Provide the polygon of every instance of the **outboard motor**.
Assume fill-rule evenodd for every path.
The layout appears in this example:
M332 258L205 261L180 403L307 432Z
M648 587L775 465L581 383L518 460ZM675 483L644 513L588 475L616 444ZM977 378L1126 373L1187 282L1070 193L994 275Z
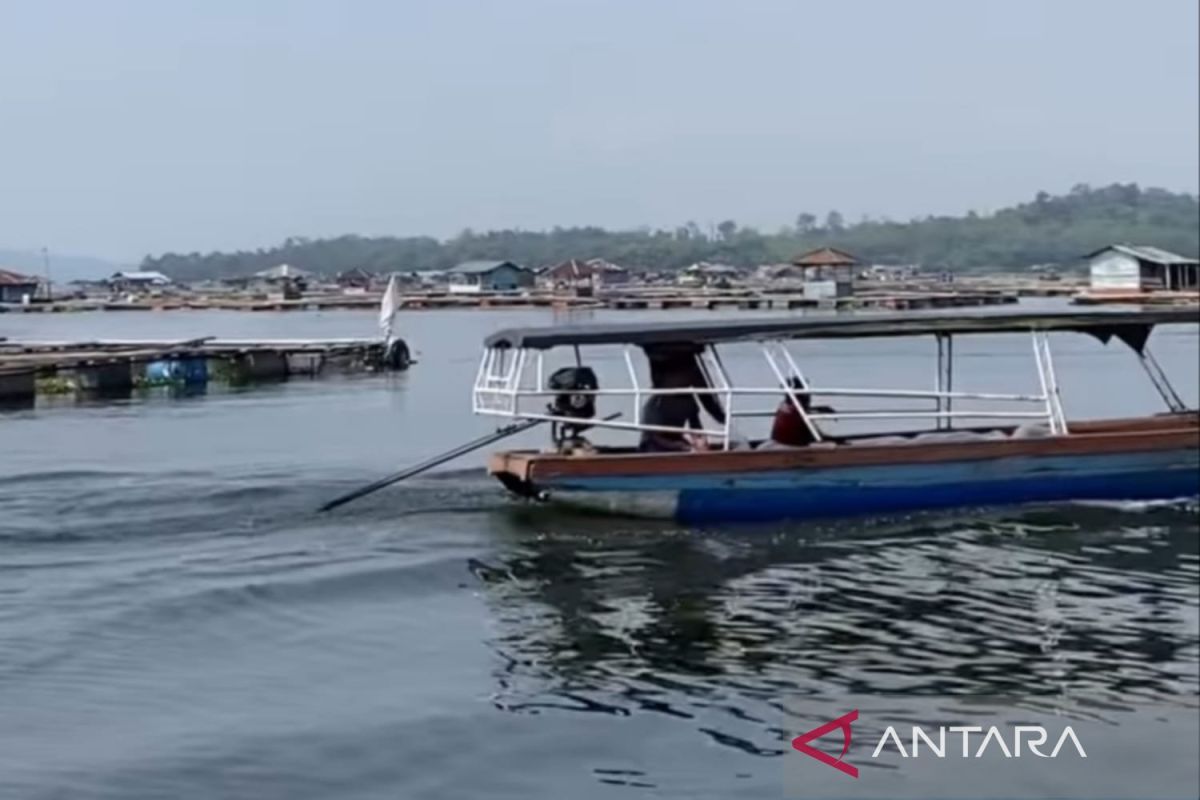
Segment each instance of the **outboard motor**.
M598 389L598 381L593 370L588 367L578 366L559 369L550 375L547 382L547 389L557 392L548 410L554 416L569 417L581 420L589 420L595 416L596 408L596 395L579 392L593 392ZM555 441L560 443L566 440L576 438L591 426L585 423L555 423L552 435Z
M411 365L412 361L409 349L403 339L395 339L388 343L383 358L383 364L386 369L394 371L400 371L405 370Z

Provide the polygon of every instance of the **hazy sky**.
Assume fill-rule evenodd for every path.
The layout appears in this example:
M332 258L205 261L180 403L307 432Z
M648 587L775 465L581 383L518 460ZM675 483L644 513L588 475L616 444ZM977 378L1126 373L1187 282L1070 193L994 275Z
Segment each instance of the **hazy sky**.
M385 234L450 236L465 227L662 226L726 219L773 229L805 210L894 217L991 209L1079 183L1128 182L1196 192L1198 179L1197 1L1189 0L428 0L0 0L0 245L135 259L149 252L267 247L290 235Z

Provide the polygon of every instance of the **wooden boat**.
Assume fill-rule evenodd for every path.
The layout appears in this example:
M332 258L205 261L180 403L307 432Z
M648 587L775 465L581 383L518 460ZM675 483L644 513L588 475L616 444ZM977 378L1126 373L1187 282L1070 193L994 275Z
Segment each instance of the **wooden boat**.
M1151 332L1160 325L1200 323L1197 309L1163 309L1155 311L1019 313L977 315L814 317L641 325L598 325L507 330L488 337L474 387L475 413L551 422L553 446L545 451L516 450L493 454L488 468L509 490L532 499L567 502L622 513L668 517L690 523L825 517L957 507L1093 500L1166 500L1200 495L1200 417L1182 401L1148 347ZM1128 345L1166 405L1165 413L1145 417L1071 421L1065 418L1050 346L1050 333L1073 332ZM787 346L796 340L876 338L931 337L936 341L937 373L930 391L820 387L809 384ZM592 445L581 433L603 429L684 433L688 429L644 424L639 409L646 397L681 393L715 395L725 404L725 425L700 431L713 449L689 452L640 452L636 447ZM1007 394L955 391L953 342L960 337L980 334L1023 334L1031 337L1040 393ZM769 441L739 443L733 434L734 419L775 414L745 407L755 395L789 403L813 435L807 447L783 447ZM644 385L633 363L638 350L693 344L705 379L702 386L670 389ZM575 354L575 378L588 373L581 351L606 345L623 348L628 388L600 388L594 379L563 384L561 371L545 380L546 353L559 347ZM757 345L775 379L771 386L734 386L719 352L734 343ZM812 398L876 398L932 404L919 410L819 410L808 401ZM915 419L917 429L830 436L821 432L821 420L880 423ZM634 401L633 419L597 418L594 405L607 397Z

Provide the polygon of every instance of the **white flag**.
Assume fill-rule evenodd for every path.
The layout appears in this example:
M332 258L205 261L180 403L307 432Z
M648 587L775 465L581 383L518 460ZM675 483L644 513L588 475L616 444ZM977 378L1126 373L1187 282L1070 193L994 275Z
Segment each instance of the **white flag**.
M400 304L399 290L395 274L392 274L381 302L379 323L386 340L391 341L393 336L393 321Z

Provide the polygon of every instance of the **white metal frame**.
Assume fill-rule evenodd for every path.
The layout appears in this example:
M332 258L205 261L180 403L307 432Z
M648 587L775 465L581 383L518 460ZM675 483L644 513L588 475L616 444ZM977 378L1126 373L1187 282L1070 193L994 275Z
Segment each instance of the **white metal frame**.
M572 392L597 396L632 397L635 405L632 422L594 418L586 421L593 428L699 434L719 439L725 448L730 446L735 418L773 416L777 410L741 408L738 400L749 397L769 397L778 401L781 392L789 399L817 442L823 438L816 421L933 419L938 429L951 429L955 420L969 419L1045 422L1054 436L1068 433L1047 333L1033 331L1033 347L1041 394L990 393L953 391L953 338L946 334L937 334L937 369L933 391L811 387L783 341L760 342L762 353L779 385L764 387L734 387L715 346L705 348L699 360L710 387L661 389L640 385L634 364L632 346L625 346L623 356L631 387ZM478 414L578 424L580 420L549 413L549 409L522 408L522 402L552 397L562 392L544 389L544 352L532 351L534 388L523 386L529 369L531 350L487 349L481 361L473 391L473 411ZM726 417L722 428L691 429L643 424L641 413L643 401L654 395L710 394L722 398ZM935 401L932 410L882 409L821 413L806 410L799 397L807 395ZM1035 411L954 410L955 401L965 404L970 401L1003 402L1041 407ZM1167 381L1155 361L1142 359L1156 386ZM791 379L797 378L805 389L793 389Z
M1172 386L1165 373L1149 349L1148 345L1144 345L1140 352L1136 351L1139 361L1149 376L1151 381L1171 412L1178 413L1188 410L1186 405Z
M1053 435L1066 435L1068 431L1049 344L1048 334L1043 331L1035 331L1032 338L1035 361L1038 370L1039 380L1042 390L1042 399L1045 404L1047 418Z
M937 347L937 360L935 380L935 392L952 392L953 380L953 337L938 332L935 336ZM939 395L936 399L936 410L939 414L937 425L937 429L948 429L952 427L953 418L939 416L943 409L943 397ZM945 398L944 409L948 412L952 412L953 398Z

